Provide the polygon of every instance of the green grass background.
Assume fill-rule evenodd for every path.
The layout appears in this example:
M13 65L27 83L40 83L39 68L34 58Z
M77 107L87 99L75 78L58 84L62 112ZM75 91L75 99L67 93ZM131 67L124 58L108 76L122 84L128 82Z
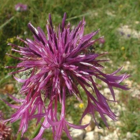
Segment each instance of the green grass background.
M124 25L128 25L132 29L140 32L140 0L80 0L82 1L74 0L13 0L0 0L0 78L0 87L11 80L10 78L5 80L4 79L9 71L10 70L5 69L4 66L17 64L17 61L5 55L7 52L11 54L11 47L6 44L13 38L13 43L19 43L15 38L16 36L20 36L25 39L26 38L32 38L32 35L26 25L30 22L36 27L40 26L46 33L45 25L46 25L49 13L52 15L53 23L57 26L61 22L64 12L68 13L67 14L67 22L71 22L72 25L77 25L80 20L85 16L86 23L85 34L95 30L100 29L99 34L95 38L102 36L106 37L105 38L105 44L102 46L96 45L96 51L101 52L105 51L109 52L108 56L113 62L113 66L107 69L109 72L118 67L125 65L126 61L129 61L133 68L125 71L131 75L130 79L139 84L140 84L140 38L134 38L131 36L127 38L123 36L118 32L118 28ZM128 106L128 110L125 114L121 113L122 119L127 120L127 125L123 126L122 130L123 134L127 133L128 131L133 132L140 133L140 127L137 123L133 123L137 118L138 113L135 115L131 113L139 108L139 101L134 102L131 98L127 103ZM24 12L19 12L15 11L14 6L18 3L28 4L28 10ZM7 108L3 104L0 108L3 110ZM69 113L74 114L74 113L70 108ZM129 109L131 106L135 106L135 108ZM128 98L130 96L123 94ZM76 121L77 117L73 119ZM15 124L13 127L17 127ZM107 14L111 13L112 15ZM122 51L122 47L124 48Z

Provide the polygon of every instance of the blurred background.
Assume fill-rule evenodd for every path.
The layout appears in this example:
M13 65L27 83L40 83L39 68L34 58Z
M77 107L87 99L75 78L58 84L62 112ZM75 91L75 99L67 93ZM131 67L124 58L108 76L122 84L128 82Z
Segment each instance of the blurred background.
M75 139L82 140L130 140L140 140L140 15L140 0L80 0L82 1L74 0L15 0L0 0L0 97L5 99L12 103L12 101L8 98L7 93L9 93L17 97L19 96L18 92L20 87L12 77L7 74L13 70L9 69L5 69L5 66L11 66L17 64L18 61L6 55L6 53L13 54L11 47L6 44L8 43L12 43L20 45L20 42L15 38L18 36L22 37L23 39L32 38L32 34L26 25L30 22L36 27L40 26L46 34L45 24L46 25L49 13L51 13L54 25L58 26L62 19L64 12L67 12L67 22L70 22L72 26L76 26L80 20L84 17L86 22L85 34L100 29L100 31L95 38L104 36L106 42L101 42L91 49L96 52L110 52L104 57L110 60L110 61L104 65L106 73L110 73L123 65L122 73L127 73L131 75L129 79L125 81L128 85L130 89L129 91L123 91L115 89L118 102L110 105L112 109L118 116L118 120L114 122L108 119L109 129L105 127L105 126L99 116L98 121L102 129L98 129L92 122L90 128L82 131L71 130L71 133ZM73 122L78 124L80 116L86 106L86 102L80 105L75 99L71 99L67 104L70 106L68 110L68 119ZM0 100L0 109L5 119L10 117L10 116L14 111ZM18 130L19 122L11 124L6 124L9 129L11 135L9 139L15 139ZM29 130L24 136L30 139L36 127L34 122L31 122ZM100 83L100 89L105 96L109 96L109 91L103 83ZM52 136L50 131L46 131L43 138L50 140ZM88 115L84 122L88 122L91 118ZM61 140L67 140L65 133ZM82 89L81 93L84 98L84 96ZM75 133L80 134L75 136ZM76 110L77 115L74 114ZM2 128L0 125L0 132Z

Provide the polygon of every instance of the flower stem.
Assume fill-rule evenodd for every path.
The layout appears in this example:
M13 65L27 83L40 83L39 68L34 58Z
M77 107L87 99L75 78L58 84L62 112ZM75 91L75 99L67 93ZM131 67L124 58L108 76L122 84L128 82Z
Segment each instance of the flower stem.
M0 30L9 23L14 19L14 16L12 17L3 24L0 26Z
M38 134L42 124L40 123L37 127L32 136L31 137L32 140L35 136L36 138L37 133Z
M15 140L21 140L21 132L19 132L17 136L17 139Z
M71 18L67 18L66 21L72 20L77 18L84 17L91 14L91 12L89 12L84 14L83 14L72 17Z
M0 87L6 82L8 82L6 81L12 77L11 75L8 75L6 76L2 79L0 81Z

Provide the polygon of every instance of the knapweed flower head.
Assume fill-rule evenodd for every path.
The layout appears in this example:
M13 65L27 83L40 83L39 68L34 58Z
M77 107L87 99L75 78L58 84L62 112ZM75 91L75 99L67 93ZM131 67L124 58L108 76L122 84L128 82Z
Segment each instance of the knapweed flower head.
M3 114L1 110L0 111L0 140L10 140L11 132L11 128L8 126L7 125L4 121L3 118Z
M18 11L27 11L27 6L28 5L19 3L15 5L15 10Z
M81 119L87 114L91 114L93 117L96 124L98 125L97 121L95 117L95 112L98 112L107 126L105 115L109 117L113 120L117 119L115 115L111 110L108 104L110 100L105 97L98 89L97 84L95 78L102 81L107 84L113 97L113 101L115 102L115 94L113 88L114 87L126 90L129 89L124 85L120 83L129 76L125 74L119 75L116 74L122 69L119 69L114 72L110 74L105 74L103 71L104 66L100 65L106 60L98 59L102 56L107 53L98 54L89 52L88 48L95 44L94 43L102 41L103 39L102 37L94 40L91 39L97 34L99 30L98 30L86 35L84 33L85 20L80 21L77 27L71 29L70 23L66 24L65 22L66 18L66 14L65 13L61 24L55 30L52 22L50 14L49 16L49 20L46 26L47 32L47 37L40 27L36 28L30 23L27 25L33 34L34 40L28 39L24 40L19 38L25 45L23 47L16 45L10 44L13 48L11 50L17 52L22 56L18 58L21 62L15 67L19 70L12 72L13 76L14 74L29 70L30 74L26 79L22 79L18 77L14 76L17 81L22 83L22 87L20 91L25 97L24 99L17 99L13 96L9 95L12 99L19 103L18 105L8 104L12 107L16 109L16 111L9 120L12 122L14 122L20 119L20 124L19 131L22 131L23 135L27 130L29 121L33 119L37 119L37 124L41 123L42 125L38 134L33 140L40 140L45 129L51 128L55 140L60 140L63 130L67 134L68 138L72 140L68 127L72 127L77 129L81 129L86 128L88 124L83 126L79 125L80 126L69 123L66 119L66 108L67 110L66 102L68 97L75 96L79 102L79 104L83 100L80 94L78 86L79 84L85 92L87 99L87 105ZM61 105L61 111L59 115L58 111L58 106L59 102ZM43 117L43 122L41 121ZM11 56L15 58L17 57Z
M0 140L10 140L11 130L11 128L6 126L6 123L4 123L0 121Z
M0 120L3 120L3 113L0 109Z

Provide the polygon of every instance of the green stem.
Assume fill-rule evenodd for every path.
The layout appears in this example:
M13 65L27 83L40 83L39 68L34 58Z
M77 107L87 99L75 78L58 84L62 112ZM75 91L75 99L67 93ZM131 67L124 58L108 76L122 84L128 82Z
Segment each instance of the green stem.
M14 16L12 17L3 24L0 26L0 30L9 23L14 19Z
M17 139L15 140L21 140L21 132L19 132L17 136Z
M38 134L42 124L39 124L31 137L31 139L32 139L38 135L36 134Z
M8 78L9 79L13 77L11 75L7 75L2 79L0 81L0 88L6 81L7 83Z
M72 20L77 18L86 16L91 14L91 12L90 12L76 16L66 19L66 21Z

